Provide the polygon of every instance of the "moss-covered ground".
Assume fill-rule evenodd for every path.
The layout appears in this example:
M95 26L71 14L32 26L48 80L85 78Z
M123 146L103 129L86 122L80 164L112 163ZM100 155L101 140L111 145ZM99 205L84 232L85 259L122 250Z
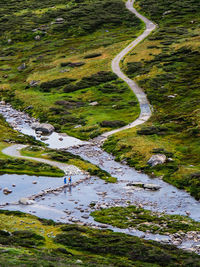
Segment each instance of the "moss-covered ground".
M143 25L133 14L126 9L123 1L92 0L75 1L53 0L40 2L33 0L26 2L13 1L10 4L1 4L0 11L1 20L0 25L1 29L0 42L2 49L0 60L0 68L2 72L0 87L0 96L14 106L23 110L29 106L28 112L33 116L39 118L42 122L48 121L54 125L57 131L61 131L83 139L90 139L121 124L126 124L134 120L139 115L139 108L137 100L131 90L111 72L111 61L117 53L142 31ZM105 121L110 121L107 127L101 123ZM17 68L24 64L21 70ZM94 107L93 102L97 102ZM118 121L118 124L112 122Z
M0 258L1 266L81 266L158 266L199 266L200 256L186 252L169 245L165 245L155 242L142 240L138 238L119 233L115 233L108 230L98 230L76 225L55 224L55 222L39 219L31 215L25 214L18 212L0 211Z
M143 170L150 175L163 177L164 180L180 188L188 191L195 198L200 199L200 167L199 163L200 147L200 113L199 74L200 53L199 49L200 45L199 34L199 17L200 4L198 0L187 1L187 0L166 1L162 0L157 1L149 0L138 0L136 3L136 8L158 24L157 30L138 46L127 56L123 62L123 70L143 88L153 108L153 114L150 120L143 125L133 129L121 132L112 137L105 143L104 148L109 152L114 154L117 160L122 160L139 170ZM157 153L165 154L170 159L164 164L151 167L147 164L148 158Z
M176 233L180 231L185 233L191 231L200 231L200 223L196 222L189 218L185 216L175 215L167 215L163 213L154 212L141 208L134 206L129 206L127 207L116 207L95 211L91 213L95 220L102 223L106 223L117 227L126 229L127 228L132 227L144 232L147 231L158 234L163 234Z

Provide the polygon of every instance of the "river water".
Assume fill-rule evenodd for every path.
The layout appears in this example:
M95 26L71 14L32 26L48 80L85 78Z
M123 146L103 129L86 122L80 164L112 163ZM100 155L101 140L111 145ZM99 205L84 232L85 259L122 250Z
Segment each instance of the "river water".
M190 212L190 217L200 222L200 202L196 200L183 190L180 190L158 178L151 178L144 174L138 172L133 168L131 168L126 165L116 162L112 156L108 154L99 147L98 142L84 142L78 139L62 135L63 141L59 141L61 134L53 132L45 142L52 148L64 148L69 151L86 159L107 171L113 176L118 178L118 182L114 184L107 183L96 177L92 177L88 180L85 180L76 187L70 187L65 189L59 193L49 194L45 197L36 199L34 205L18 205L14 204L6 205L6 209L13 210L18 210L36 215L40 217L66 223L80 222L90 225L98 225L89 214L92 210L89 203L94 202L97 208L103 208L115 206L125 206L128 204L141 205L145 208L153 211L164 212L168 214L178 214L185 215ZM14 175L5 174L0 177L0 186L3 188L7 187L13 191L10 195L5 195L0 190L0 205L7 203L12 203L16 202L22 197L28 197L43 190L50 188L55 188L63 185L63 178L41 177L22 175ZM35 120L29 117L25 114L15 110L9 105L0 105L0 113L4 116L6 120L20 132L34 136L39 140L31 126ZM149 239L158 240L170 240L169 237L144 233L133 229L120 229L109 226L111 230L124 232ZM126 185L134 181L159 185L162 189L155 191L147 190ZM194 245L200 245L200 242L188 241L180 245L183 247L190 247ZM82 174L72 176L73 182L83 178ZM32 181L37 181L37 184L33 184ZM11 187L14 183L15 187ZM102 227L108 227L103 225Z

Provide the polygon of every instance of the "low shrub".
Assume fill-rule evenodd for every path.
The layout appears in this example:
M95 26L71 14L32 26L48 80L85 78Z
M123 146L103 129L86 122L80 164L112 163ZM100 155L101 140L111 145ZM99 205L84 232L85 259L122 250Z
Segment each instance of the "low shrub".
M144 127L136 132L138 133L136 134L141 135L151 135L156 134L161 135L165 134L168 130L168 128L167 127L157 126L151 126L147 127Z
M89 54L83 57L86 59L98 57L102 55L101 53L93 53Z
M62 79L57 79L41 83L40 86L41 89L46 92L49 92L51 88L56 88L62 86L63 86L72 82L76 80L75 79L65 78L60 78Z
M75 67L79 67L85 65L85 62L64 62L59 65L62 67L68 67L66 66L74 68Z
M88 77L85 77L81 79L82 80L76 83L77 84L72 84L68 85L63 89L65 93L71 92L82 89L87 88L94 86L96 86L102 83L105 83L110 81L115 80L118 78L116 74L115 74L111 72L101 71Z
M0 243L3 245L16 245L26 247L36 247L44 244L44 237L37 234L31 231L26 230L22 231L16 231L11 233L5 234L5 231L1 231L0 236Z
M105 121L107 120L103 121L100 123L101 127L114 127L112 128L117 127L121 127L126 125L127 124L123 121L118 120L112 121Z

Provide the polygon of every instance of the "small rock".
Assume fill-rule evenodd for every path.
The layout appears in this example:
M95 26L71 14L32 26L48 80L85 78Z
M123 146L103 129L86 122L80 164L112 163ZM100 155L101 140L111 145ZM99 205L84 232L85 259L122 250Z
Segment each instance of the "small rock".
M99 104L97 101L93 101L95 102L92 102L88 105L92 106L95 106Z
M30 86L32 87L36 87L39 83L41 81L31 80L29 83Z
M29 198L20 198L19 200L19 204L26 205L30 205L34 203L34 201L32 200L27 199Z
M48 137L41 137L41 140L44 141L48 140Z
M89 216L85 214L86 215L81 216L82 218L87 219L89 218Z
M41 39L41 36L39 35L37 35L33 38L38 41Z
M7 195L8 194L12 193L12 190L8 189L9 188L4 188L3 191L3 193Z
M26 69L26 65L27 64L23 63L17 68L19 70L17 71L21 71L25 69Z
M56 18L55 23L58 24L62 24L64 21L64 19L62 18Z
M144 187L146 189L154 190L158 190L162 187L161 186L154 184L144 184L143 188Z
M82 127L82 125L77 125L73 128L76 129Z

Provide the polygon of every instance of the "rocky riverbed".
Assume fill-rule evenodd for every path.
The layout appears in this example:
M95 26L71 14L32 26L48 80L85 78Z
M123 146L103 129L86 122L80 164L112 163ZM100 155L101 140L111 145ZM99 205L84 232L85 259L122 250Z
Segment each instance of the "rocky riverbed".
M148 239L172 243L180 247L193 250L199 252L200 241L198 232L193 232L185 234L181 233L174 235L162 236L150 233L141 232L135 229L121 229L106 225L96 223L90 215L92 210L116 206L136 205L157 212L164 212L168 214L175 214L188 215L195 220L200 221L200 202L196 201L188 194L164 182L159 178L152 179L146 175L136 171L124 164L116 162L112 156L108 154L100 148L101 139L97 139L91 142L84 142L80 140L66 136L61 140L59 140L60 136L58 133L52 132L44 142L49 144L50 148L64 148L71 152L80 156L107 171L113 176L118 178L117 184L109 184L95 177L85 179L83 173L73 177L73 182L76 186L63 187L63 178L45 178L52 182L50 187L48 182L42 183L43 177L38 177L40 183L29 185L27 181L31 181L31 176L22 181L22 176L11 175L10 181L7 174L0 177L0 186L10 188L12 184L16 185L12 190L12 194L5 195L0 190L1 200L0 204L11 203L5 207L11 210L19 210L37 215L37 216L67 223L78 223L94 227L109 228L118 231L139 236ZM39 136L30 126L37 121L31 118L24 113L13 109L9 104L0 103L0 112L13 127L20 132L35 136L39 141L43 135ZM24 196L35 201L31 205L24 205L18 201ZM145 187L146 184L150 184L156 188L156 191ZM95 204L91 208L91 203ZM138 184L143 185L138 187Z
M69 136L66 134L61 133L57 133L54 131L52 131L51 125L47 124L45 129L50 129L50 130L42 132L42 128L39 127L39 122L39 121L34 118L30 117L29 115L24 112L13 109L11 105L2 101L0 103L0 112L13 129L27 135L32 136L48 145L52 148L56 148L57 149L65 147L66 148L75 145L82 145L87 143L89 142L79 140L79 139ZM44 124L40 124L41 125L44 127ZM9 140L6 141L9 142Z

